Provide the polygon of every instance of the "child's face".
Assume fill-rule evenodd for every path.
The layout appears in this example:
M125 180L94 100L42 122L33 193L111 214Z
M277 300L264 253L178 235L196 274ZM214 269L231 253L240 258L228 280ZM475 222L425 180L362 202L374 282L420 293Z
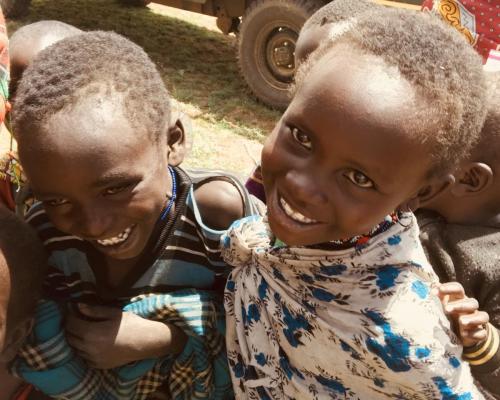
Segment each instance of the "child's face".
M428 148L412 137L412 110L415 106L414 90L395 70L388 67L380 60L337 45L336 51L332 51L313 67L264 147L262 154L262 168L268 207L269 222L275 235L289 245L307 245L347 238L368 232L388 215L414 197L426 182L426 175L431 165Z
M51 220L59 230L86 240L107 257L115 259L132 259L139 256L146 246L158 218L167 201L167 194L171 194L172 184L168 170L168 152L166 135L155 144L145 131L131 126L120 103L120 97L112 94L106 97L92 96L81 100L72 108L51 116L42 131L20 135L18 144L20 157L36 198L42 201Z

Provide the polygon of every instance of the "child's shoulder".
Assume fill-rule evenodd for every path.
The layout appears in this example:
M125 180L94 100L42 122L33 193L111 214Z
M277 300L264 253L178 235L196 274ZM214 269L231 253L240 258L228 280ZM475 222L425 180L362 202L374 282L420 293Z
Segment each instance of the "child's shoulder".
M500 228L492 226L452 224L447 222L436 213L420 212L417 214L420 230L420 240L434 268L439 269L436 260L448 261L448 269L452 268L455 276L450 276L447 280L456 279L461 270L466 271L469 276L485 271L489 276L496 275L498 280L500 272L494 274L498 269L498 249L500 245Z
M249 194L244 186L237 177L227 172L207 170L196 170L192 169L187 171L193 182L194 195L199 212L204 224L213 229L220 230L225 230L235 221L246 216L259 213L259 201Z

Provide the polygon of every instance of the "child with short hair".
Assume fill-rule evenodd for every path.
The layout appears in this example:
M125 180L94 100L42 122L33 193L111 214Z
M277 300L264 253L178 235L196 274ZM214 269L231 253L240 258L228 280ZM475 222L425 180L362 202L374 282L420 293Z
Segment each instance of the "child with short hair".
M0 399L9 399L16 391L20 385L19 381L8 375L6 365L12 360L31 331L36 305L41 293L41 289L46 269L46 256L42 246L34 231L25 223L4 207L0 207L0 360Z
M68 37L82 33L80 29L60 21L52 20L44 20L23 26L16 31L12 35L10 39L10 61L11 65L10 74L11 79L9 85L11 97L14 98L18 83L21 78L24 71L33 61L39 52L58 41Z
M245 193L233 180L216 176L194 183L179 166L185 136L180 124L170 119L170 97L155 66L143 50L120 35L103 32L88 32L62 40L41 52L24 73L17 92L13 120L20 158L35 196L40 202L31 209L27 219L38 231L49 254L49 272L45 288L48 296L69 309L64 328L67 340L79 358L65 350L67 364L61 365L52 352L48 371L25 357L19 357L13 371L52 396L95 398L144 398L164 383L171 398L189 398L195 395L212 399L226 398L232 394L224 347L222 301L217 291L223 287L229 268L220 257L219 238L232 221L255 212ZM30 354L44 354L39 342L30 344ZM58 367L70 376L72 380L57 380ZM96 385L88 385L88 373Z
M2 85L6 100L8 93L10 101L6 110L10 110L10 104L15 96L18 82L26 68L33 60L40 51L52 44L66 37L83 32L77 28L59 21L40 21L20 28L12 35L9 43L10 65L10 75L6 75ZM20 214L24 214L25 210L32 202L27 193L19 194L26 184L26 180L19 163L17 154L13 149L11 138L10 149L1 149L0 164L0 201L10 209L15 210Z
M493 288L497 279L491 263L495 264L496 258L491 256L488 262L484 262L482 255L478 260L471 260L472 269L478 272L474 279L465 278L469 274L464 270L457 274L442 264L450 261L455 250L445 250L447 246L443 242L440 231L446 223L442 218L436 219L427 211L418 211L417 216L419 223L423 227L421 239L425 251L434 253L431 264L436 263L436 272L443 284L436 289L444 303L454 301L445 308L454 310L448 314L453 320L456 333L472 353L477 353L477 346L484 343L485 336L490 339L492 344L496 343L493 339L496 329L485 329L489 316L484 310L496 315L498 302L495 296L486 296L484 291L475 285L475 289L471 288L470 281L475 282L482 277L481 271L489 270L487 280ZM488 116L485 125L486 138L479 144L471 161L467 158L462 169L464 176L457 179L457 184L444 192L449 195L442 195L426 207L431 209L436 205L446 215L450 216L459 206L461 218L467 217L472 221L476 217L486 216L497 218L499 201L497 187L493 183L490 162L496 162L493 156L497 147L488 144L496 141L495 131L498 126L498 100L494 101L495 96L490 97ZM363 13L379 9L381 6L367 0L356 2L348 0L337 0L329 3L318 10L304 25L297 41L295 56L298 65L306 60L308 56L324 42L339 36L352 25L352 21ZM497 357L488 345L483 352L491 355L487 366L476 367L472 364L473 376L492 392L497 392L496 385L492 384L497 378L499 373L495 368ZM246 183L248 191L265 202L265 196L260 165ZM470 248L468 234L461 238L462 232L453 239L462 241L461 247ZM460 187L468 189L469 195L464 192L459 199L451 193ZM488 75L492 91L497 90L494 75ZM470 182L473 175L480 179L471 180L478 186L473 189L467 184L460 184L460 182ZM486 164L476 162L477 157L483 154L488 155L483 160L487 160ZM491 239L490 234L495 228L486 228L486 236ZM466 297L464 289L459 282L465 283L469 297ZM498 326L494 315L491 320ZM459 228L470 230L471 226ZM483 393L488 392L482 388Z
M236 398L339 398L356 399L401 398L424 399L434 398L481 399L467 364L460 361L462 349L452 331L438 299L429 292L438 281L419 242L417 221L409 210L424 206L452 182L451 172L477 140L484 120L484 85L480 59L468 45L448 27L426 15L402 10L379 10L360 17L352 29L318 49L300 68L292 102L266 143L262 153L262 168L268 208L267 219L256 217L236 222L224 240L224 259L235 267L227 281L225 297L228 355Z
M427 210L419 211L417 215L421 231L420 238L430 262L442 282L458 281L441 285L439 294L443 298L448 295L449 299L445 309L454 320L464 344L464 358L470 363L473 374L486 390L500 399L500 348L499 344L500 310L500 154L500 72L485 73L488 87L487 117L481 133L481 137L471 154L461 164L454 184L427 206Z
M369 0L335 0L329 2L318 10L306 21L301 30L295 46L295 64L298 68L307 58L307 57L323 43L340 35L350 27L356 17L364 13L378 9L382 6L376 4ZM245 186L250 193L265 203L266 199L262 181L262 173L260 163L252 173L245 183Z
M295 53L295 59L296 65L300 65L307 57L323 43L329 39L341 34L347 29L354 18L358 17L365 12L373 11L382 7L369 0L359 0L355 1L349 0L335 0L329 2L318 10L306 21L301 30L296 44Z

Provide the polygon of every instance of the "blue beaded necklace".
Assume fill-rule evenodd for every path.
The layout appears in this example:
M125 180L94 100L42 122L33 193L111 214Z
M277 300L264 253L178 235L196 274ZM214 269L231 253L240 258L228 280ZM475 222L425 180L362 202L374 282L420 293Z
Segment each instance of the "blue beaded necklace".
M169 213L176 199L177 195L177 191L176 178L175 173L172 167L169 164L168 169L170 173L172 181L172 195L167 204L165 208L160 216L160 220L164 220Z

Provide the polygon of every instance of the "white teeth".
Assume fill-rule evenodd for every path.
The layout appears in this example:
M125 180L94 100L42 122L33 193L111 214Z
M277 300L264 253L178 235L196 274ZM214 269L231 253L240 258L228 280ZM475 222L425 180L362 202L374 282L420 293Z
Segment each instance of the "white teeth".
M122 232L118 235L114 237L100 240L97 240L97 243L103 246L110 246L119 244L125 242L128 238L133 227L128 227Z
M296 221L305 224L313 224L318 222L318 221L311 219L296 211L282 198L280 198L280 203L287 216Z

